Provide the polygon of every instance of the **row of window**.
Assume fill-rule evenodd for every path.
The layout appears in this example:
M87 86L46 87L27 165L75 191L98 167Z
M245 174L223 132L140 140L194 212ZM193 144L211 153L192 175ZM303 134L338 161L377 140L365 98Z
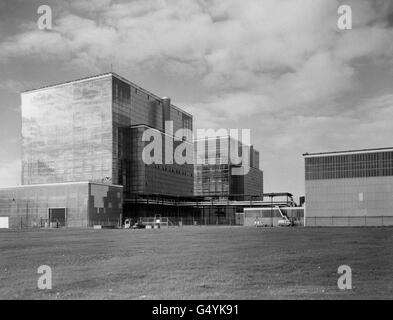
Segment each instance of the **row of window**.
M305 159L305 176L306 180L323 179L332 179L349 178L366 177L393 176L393 151L388 151L386 152L367 153L357 154L340 155L334 156L311 157Z
M153 166L155 169L159 169L163 171L168 172L175 173L181 175L193 177L193 173L191 172L187 172L186 170L182 170L169 167L162 165L154 164L149 166ZM146 166L148 166L147 164Z

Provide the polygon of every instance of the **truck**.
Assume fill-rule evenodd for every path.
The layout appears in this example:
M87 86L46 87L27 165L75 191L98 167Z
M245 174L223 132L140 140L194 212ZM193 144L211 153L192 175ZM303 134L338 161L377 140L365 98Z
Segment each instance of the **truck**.
M282 218L278 220L278 226L284 227L283 226L287 227L290 226L294 226L294 222L289 219L287 215L283 213L279 206L276 206L276 210L277 208Z

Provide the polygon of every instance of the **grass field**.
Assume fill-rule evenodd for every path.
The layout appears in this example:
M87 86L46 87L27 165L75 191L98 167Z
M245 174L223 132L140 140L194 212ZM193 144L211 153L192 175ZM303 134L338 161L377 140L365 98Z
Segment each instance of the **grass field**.
M81 230L0 231L0 299L248 299L340 299L393 298L393 228L276 228L212 227L185 227L154 230ZM37 268L43 264L51 266L53 275L53 289L44 291L37 289ZM337 286L337 270L340 265L350 265L353 275L353 290L340 291Z

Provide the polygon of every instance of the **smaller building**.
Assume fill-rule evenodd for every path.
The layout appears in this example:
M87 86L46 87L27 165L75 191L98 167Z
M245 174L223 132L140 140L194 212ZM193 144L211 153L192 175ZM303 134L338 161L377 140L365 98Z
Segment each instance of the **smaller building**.
M122 218L123 188L122 186L104 184L88 182L72 182L68 183L64 183L33 185L29 185L0 189L0 227L7 228L55 227L89 227L95 225L100 225L113 227L120 225Z
M319 153L307 153L303 155L305 159L305 188L306 226L386 226L393 225L393 148L355 150Z
M195 141L194 148L194 192L196 196L227 199L234 200L263 200L263 173L259 165L259 151L255 150L253 146L245 146L240 142L229 136L220 136L218 137L208 138ZM233 158L241 157L241 163L234 163ZM247 150L247 155L243 153L243 149ZM246 159L248 164L244 163Z

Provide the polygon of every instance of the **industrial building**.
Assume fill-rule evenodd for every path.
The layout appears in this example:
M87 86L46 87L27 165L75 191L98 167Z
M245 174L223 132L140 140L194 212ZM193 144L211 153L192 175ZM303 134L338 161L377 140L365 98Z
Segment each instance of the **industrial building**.
M305 226L384 226L393 225L393 148L380 148L378 149L371 149L315 153L307 153L303 154L305 161Z
M233 174L233 168L243 168L243 163L232 164L229 154L233 150L237 155L241 154L243 145L238 141L228 136L208 137L194 142L194 166L184 165L179 169L185 172L193 168L192 181L194 185L194 196L168 194L159 190L154 193L133 194L125 199L125 206L129 208L129 212L138 212L132 216L145 217L152 217L152 212L168 218L175 223L192 224L223 224L227 225L242 224L238 218L245 207L251 207L263 204L263 174L259 167L259 152L250 145L243 149L247 151L248 173L237 175ZM153 165L159 168L159 165Z
M122 218L121 213L123 201L123 187L99 183L83 182L72 182L70 183L59 183L51 184L29 185L0 189L0 228L18 228L20 229L34 227L91 227L95 225L101 225L108 226L119 225Z
M161 132L165 132L165 121L173 121L174 131L183 128L192 128L192 116L172 105L169 98L160 98L113 73L101 75L22 93L22 185L30 184L57 183L76 181L89 181L119 185L127 185L126 189L138 192L145 190L142 186L146 179L136 167L140 167L140 162L133 164L133 158L126 152L132 148L139 152L139 132L144 130L143 125L155 128ZM190 188L186 188L187 195L192 195L193 182L189 181ZM132 187L127 188L131 180L136 180Z
M174 149L166 149L167 141L175 147L181 143L193 144L192 137L175 135L182 129L193 130L193 116L172 104L169 98L161 98L114 73L100 75L27 91L21 94L22 136L22 161L21 186L0 189L0 226L16 228L50 226L87 227L96 224L115 227L122 224L125 218L137 219L159 215L170 218L174 223L201 224L236 224L236 212L242 211L245 206L261 205L263 188L263 177L259 165L259 153L250 146L250 170L247 175L234 177L230 172L236 165L229 163L223 168L200 166L195 171L192 163L181 164L164 162L147 164L143 158L143 151L150 141L143 138L146 132L154 132L156 136L161 137L163 147L161 157L173 156ZM197 187L199 191L194 194L194 173L198 175ZM210 179L220 172L220 179ZM229 139L225 148L229 148Z
M194 190L196 196L244 201L245 200L263 200L263 172L260 168L259 153L252 145L244 147L248 154L247 157L242 158L248 162L247 167L248 172L245 174L234 174L234 169L246 165L241 163L234 163L230 154L241 154L243 147L242 143L228 135L203 139L195 141L194 146L195 161L194 168L195 175L194 184Z
M192 116L171 104L169 98L161 98L113 73L105 74L23 92L21 96L22 136L22 187L1 189L0 194L2 222L8 220L12 226L20 223L29 227L41 221L50 221L51 208L65 208L67 215L66 226L89 226L93 221L109 223L113 226L118 225L124 217L139 214L125 201L139 195L159 193L170 196L193 196L193 167L189 165L181 167L174 165L146 165L142 162L140 149L144 146L140 136L146 128L152 128L164 133L166 122L171 121L174 131L183 128L192 129ZM100 207L88 206L87 202L90 196L96 199L96 195L87 190L94 190L96 185L104 185L109 188L107 193L98 193L106 199L99 201ZM112 199L111 190L121 190L120 205ZM78 200L78 214L73 214L75 203L75 195L80 193L83 199ZM89 215L92 208L96 209L99 217ZM58 194L52 190L62 190ZM80 182L85 186L82 191Z

